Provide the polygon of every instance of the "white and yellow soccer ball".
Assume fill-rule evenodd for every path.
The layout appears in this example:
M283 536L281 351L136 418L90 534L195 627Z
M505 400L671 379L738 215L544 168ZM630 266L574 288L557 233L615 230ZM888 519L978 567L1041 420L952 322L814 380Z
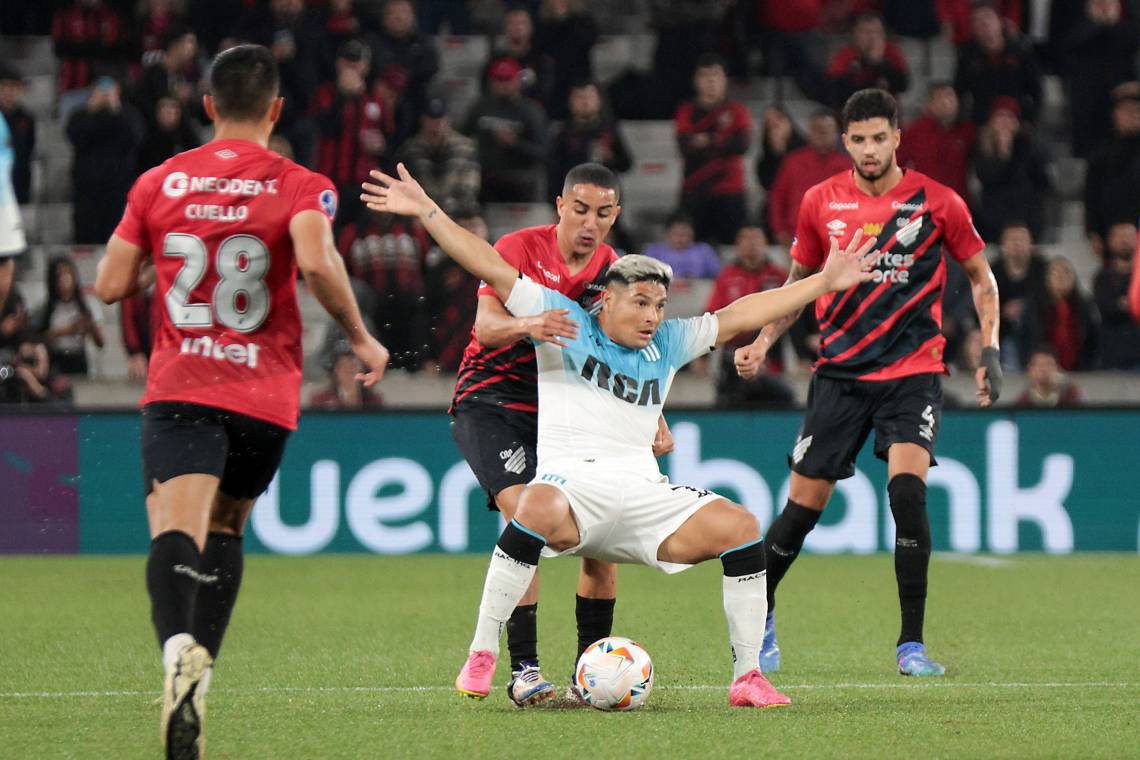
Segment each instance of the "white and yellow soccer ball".
M636 709L645 703L652 689L654 677L654 666L647 651L636 642L624 637L612 636L597 641L585 650L579 659L576 667L574 681L585 702L595 708L607 711L626 711Z

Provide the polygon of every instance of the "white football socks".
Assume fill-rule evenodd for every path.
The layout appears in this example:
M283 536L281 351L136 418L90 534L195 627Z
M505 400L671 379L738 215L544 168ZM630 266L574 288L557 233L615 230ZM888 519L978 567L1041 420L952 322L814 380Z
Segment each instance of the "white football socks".
M173 665L176 660L179 653L185 647L196 643L192 635L188 633L180 633L172 636L165 641L163 645L163 660L164 670L169 670Z
M502 631L519 600L523 597L535 574L538 566L521 562L510 557L497 545L493 552L486 578L475 633L469 651L488 650L498 656Z
M748 672L759 667L759 654L762 647L767 609L766 586L766 571L739 577L723 576L723 601L734 658L734 680Z

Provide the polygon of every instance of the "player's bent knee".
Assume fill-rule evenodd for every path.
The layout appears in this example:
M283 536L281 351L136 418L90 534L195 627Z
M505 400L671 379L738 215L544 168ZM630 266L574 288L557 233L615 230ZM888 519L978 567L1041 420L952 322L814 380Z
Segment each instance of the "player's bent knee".
M569 548L576 545L578 537L576 527L570 513L569 503L564 493L554 487L541 485L527 486L519 499L517 511L513 519L529 529L543 536L548 546L558 550ZM573 530L568 530L567 522Z
M760 528L758 519L747 508L733 503L732 508L734 524L733 534L727 538L732 544L731 548L760 538Z

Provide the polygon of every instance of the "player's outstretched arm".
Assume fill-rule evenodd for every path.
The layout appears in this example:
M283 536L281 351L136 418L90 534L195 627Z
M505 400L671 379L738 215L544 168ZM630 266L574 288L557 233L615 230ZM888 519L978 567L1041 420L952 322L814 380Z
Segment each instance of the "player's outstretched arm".
M94 290L96 296L105 304L113 304L134 294L140 289L139 274L146 252L143 248L113 234L107 245L105 254L98 264Z
M987 407L998 400L1002 385L1003 375L1000 363L999 343L1000 312L999 295L996 280L984 254L977 254L961 263L971 283L973 297L982 335L983 344L980 367L976 371L976 393L980 406Z
M451 220L427 194L401 162L397 167L398 179L375 170L369 174L377 183L363 182L361 199L373 211L416 217L443 250L462 267L485 282L493 288L501 301L506 302L520 273L505 261L491 245Z
M306 210L295 215L290 221L289 228L299 268L308 286L326 311L333 317L345 333L355 354L364 364L367 371L356 377L367 387L372 386L383 377L389 358L389 351L367 331L341 258L335 247L330 224L325 214L315 210Z
M858 229L846 249L839 252L837 239L831 238L831 250L821 271L797 282L776 289L748 295L738 299L716 313L720 324L716 343L721 344L729 341L741 333L756 330L777 319L798 312L806 305L828 292L846 290L872 278L870 270L875 256L871 253L876 239L872 237L864 241L862 231Z

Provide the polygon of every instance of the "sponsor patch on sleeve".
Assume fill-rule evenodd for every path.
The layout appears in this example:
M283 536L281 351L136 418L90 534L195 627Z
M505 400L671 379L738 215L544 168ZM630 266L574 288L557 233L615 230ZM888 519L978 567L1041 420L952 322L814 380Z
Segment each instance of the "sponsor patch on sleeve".
M320 194L318 198L320 207L331 221L335 216L337 207L337 199L334 191L330 189L325 189Z

